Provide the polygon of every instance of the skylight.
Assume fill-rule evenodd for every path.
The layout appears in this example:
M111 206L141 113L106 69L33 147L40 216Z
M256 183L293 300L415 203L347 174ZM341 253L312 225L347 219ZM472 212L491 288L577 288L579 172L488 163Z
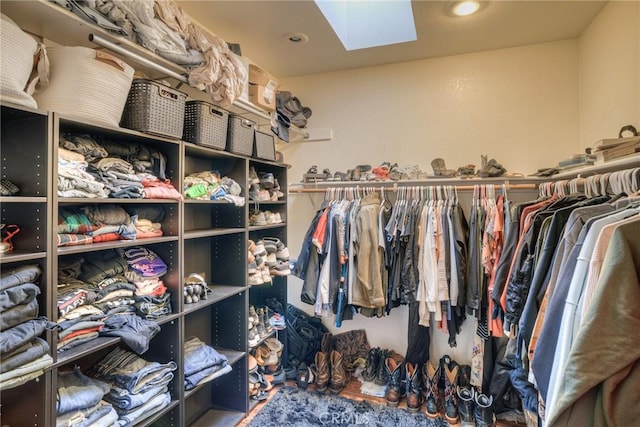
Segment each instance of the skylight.
M417 39L411 4L411 0L315 0L315 2L341 41L347 51L412 41Z

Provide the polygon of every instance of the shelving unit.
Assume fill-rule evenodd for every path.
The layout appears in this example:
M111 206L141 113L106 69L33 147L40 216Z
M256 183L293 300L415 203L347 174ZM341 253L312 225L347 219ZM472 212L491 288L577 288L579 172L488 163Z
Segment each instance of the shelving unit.
M247 313L249 304L264 305L264 298L276 296L286 306L286 277L274 278L273 286L247 287L247 239L275 236L286 242L287 232L286 223L273 227L248 227L250 203L240 206L221 201L182 200L61 198L57 196L58 149L60 133L84 133L128 144L149 145L166 156L166 173L175 188L181 190L185 176L198 171L215 170L239 183L246 198L249 166L274 173L286 194L287 165L253 159L173 139L147 135L136 131L78 120L71 117L8 104L2 104L2 175L20 186L20 196L0 197L3 223L37 224L37 227L22 226L14 252L0 256L2 270L29 263L41 266L41 313L53 321L57 319L57 272L60 261L72 257L97 255L111 250L144 245L158 254L170 268L162 279L171 294L172 313L156 321L162 330L151 342L149 351L141 356L147 360L163 363L173 360L179 365L169 389L173 400L165 409L136 425L169 426L234 424L245 416L249 409L248 383ZM2 11L24 30L36 36L62 45L106 48L152 79L165 79L189 94L190 98L210 101L208 95L185 85L187 70L158 56L125 38L114 36L49 0L3 1ZM82 206L87 204L116 204L128 210L138 207L161 206L165 212L162 237L57 248L56 226L58 209ZM54 363L41 378L1 393L2 419L6 424L44 426L55 425L57 371L76 366L86 371L122 342L118 337L102 337L57 354L57 333L47 332L46 336ZM228 357L232 372L188 391L184 391L183 342L191 336L196 336ZM189 305L183 301L184 278L194 272L203 273L211 291L205 299ZM240 99L226 110L261 124L269 124L270 114ZM280 212L286 222L286 199L260 204Z
M87 124L53 113L45 113L13 105L2 104L2 176L20 186L20 195L0 198L3 223L20 223L21 231L14 240L15 250L0 257L0 266L4 270L28 263L36 263L42 268L40 312L54 322L57 318L57 266L69 257L96 256L110 250L144 245L159 255L169 267L163 281L171 294L172 313L157 320L161 331L151 342L149 351L141 356L147 360L163 363L173 360L179 365L169 389L173 400L167 408L136 425L160 425L164 426L207 425L243 418L249 410L248 377L247 311L249 303L264 306L264 298L276 296L285 305L287 277L277 277L271 286L247 286L247 239L275 236L286 242L286 222L275 226L248 227L248 217L252 202L239 207L223 201L144 199L94 199L58 197L56 180L59 137L61 133L82 133L123 143L149 145L166 156L166 172L174 187L181 189L184 178L191 173L214 169L240 183L245 197L249 166L275 174L286 194L287 165L266 162L179 141L155 137L134 131ZM56 247L56 224L58 209L107 204L120 205L126 210L154 206L161 207L165 212L162 237L99 243L78 246ZM25 413L34 414L29 424L46 426L55 424L55 406L58 371L77 366L86 371L122 342L119 338L103 336L60 353L56 351L57 333L46 333L54 363L39 380L2 392L3 422L23 424ZM186 392L183 387L183 341L194 335L226 356L232 368L231 372ZM190 305L183 302L184 277L193 272L203 273L211 290L206 298ZM286 199L259 204L279 211L285 220L287 204ZM37 165L28 174L24 165ZM24 400L24 392L33 397Z

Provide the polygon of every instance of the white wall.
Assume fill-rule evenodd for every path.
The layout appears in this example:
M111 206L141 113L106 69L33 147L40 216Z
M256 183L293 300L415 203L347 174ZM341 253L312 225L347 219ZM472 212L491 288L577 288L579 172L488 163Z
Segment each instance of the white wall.
M619 128L630 123L640 130L640 1L614 1L607 4L579 39L579 87L580 147L590 146L599 139L617 137Z
M397 162L401 165L414 164L431 173L430 161L435 157L442 157L451 169L470 163L480 164L480 154L488 154L503 163L509 171L529 173L540 167L550 166L573 153L578 144L577 40L536 45L302 77L285 81L283 87L297 95L303 103L313 109L309 127L334 129L333 141L292 143L278 147L285 153L285 161L292 165L289 175L290 181L298 181L311 164L343 171L363 163L376 165L384 161ZM393 348L404 354L407 343L407 307L394 308L388 318L365 319L359 316L356 320L346 321L338 332L351 329L366 328L371 345ZM291 195L289 207L289 246L293 256L297 255L305 232L322 196ZM468 361L470 353L469 341L473 333L470 322L456 349L449 349L445 334L434 331L433 353L437 358L446 351L459 361ZM289 301L311 313L312 307L300 302L301 280L290 278Z
M488 154L502 162L510 172L529 173L540 167L550 166L601 138L615 136L622 125L632 124L640 129L640 7L638 2L612 2L608 4L579 39L340 72L301 77L285 81L283 87L294 92L304 104L314 108L309 127L334 129L334 140L329 142L290 143L279 147L292 167L289 173L290 181L299 180L311 164L342 171L362 163L376 165L384 161L417 164L431 173L430 162L434 157L443 157L450 169L469 163L479 164L479 154ZM325 321L333 332L365 328L371 345L393 348L402 353L406 350L407 308L393 309L390 317L381 319L359 319L345 322L340 330L330 325L333 319ZM292 195L289 212L289 246L294 256L298 253L302 238L322 196ZM432 357L438 357L447 352L460 362L468 362L473 326L469 321L456 349L449 349L444 334L433 330ZM299 301L301 281L290 278L289 301L310 313L313 309Z

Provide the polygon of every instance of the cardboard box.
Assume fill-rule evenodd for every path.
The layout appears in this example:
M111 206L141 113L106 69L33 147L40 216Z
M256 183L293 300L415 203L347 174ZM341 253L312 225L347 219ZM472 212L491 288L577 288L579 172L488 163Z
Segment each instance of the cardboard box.
M267 87L271 84L278 85L277 80L266 71L257 65L249 62L249 84L259 85Z
M266 87L261 85L251 84L249 86L249 98L250 102L268 111L274 111L276 107L276 94L277 86L273 88L273 85Z

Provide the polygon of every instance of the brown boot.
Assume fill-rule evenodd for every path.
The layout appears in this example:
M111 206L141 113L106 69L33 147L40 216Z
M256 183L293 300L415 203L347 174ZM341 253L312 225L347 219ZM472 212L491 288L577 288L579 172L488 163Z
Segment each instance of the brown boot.
M348 381L348 377L343 356L342 354L334 350L331 353L331 361L330 388L332 393L337 394L341 392L346 385Z
M331 376L330 368L329 359L328 355L322 352L317 352L315 358L316 371L315 374L315 384L316 390L320 392L324 392L327 388L329 384Z
M412 412L417 412L420 408L423 402L422 387L421 388L422 380L419 365L415 366L409 362L405 363L406 373L406 387L407 405L407 409Z
M388 406L397 406L405 393L405 387L403 383L404 373L404 364L401 362L399 363L394 359L390 357L385 360L385 368L388 380L387 390L385 394L385 398Z
M331 352L334 348L333 339L333 335L328 332L323 335L321 342L321 347L320 351L324 353L329 357Z

